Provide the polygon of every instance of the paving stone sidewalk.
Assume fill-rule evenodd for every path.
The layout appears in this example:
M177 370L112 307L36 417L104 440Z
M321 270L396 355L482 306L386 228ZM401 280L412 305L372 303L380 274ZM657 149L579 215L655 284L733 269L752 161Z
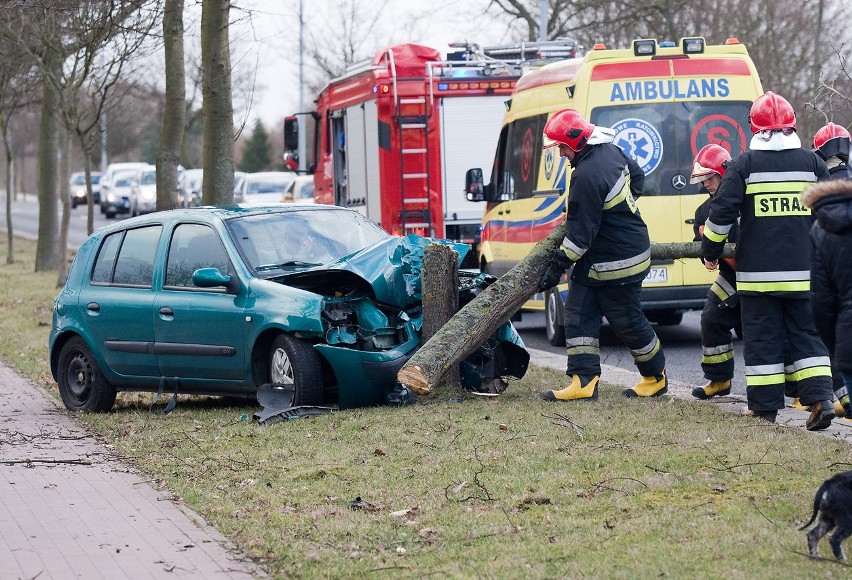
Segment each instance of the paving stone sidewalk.
M39 388L0 363L0 578L70 579L163 578L246 579L264 577L262 571L240 557L221 536L198 515L164 497L83 428Z

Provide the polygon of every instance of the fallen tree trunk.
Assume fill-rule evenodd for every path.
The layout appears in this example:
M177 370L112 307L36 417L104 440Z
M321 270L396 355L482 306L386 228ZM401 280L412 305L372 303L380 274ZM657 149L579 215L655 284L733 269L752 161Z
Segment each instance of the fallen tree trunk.
M414 354L398 373L396 380L416 393L423 395L431 393L443 375L451 368L457 365L477 348L519 309L537 290L538 282L550 264L552 254L561 244L567 228L563 222L553 230L549 236L535 245L527 256L460 310ZM700 258L701 242L651 243L651 259ZM733 257L734 246L727 243L722 257Z

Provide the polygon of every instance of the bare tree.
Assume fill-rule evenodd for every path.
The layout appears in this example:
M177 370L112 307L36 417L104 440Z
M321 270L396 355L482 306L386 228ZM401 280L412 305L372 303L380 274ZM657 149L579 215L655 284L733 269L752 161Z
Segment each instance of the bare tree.
M157 210L169 209L177 205L177 171L184 134L186 98L184 66L183 19L183 0L165 0L163 19L163 30L166 80L165 91L165 105L161 135L157 158Z
M202 6L201 35L202 61L202 85L204 128L203 180L202 187L203 202L208 205L217 205L233 202L233 145L234 141L233 108L231 97L231 72L229 38L229 22L230 0L204 0Z

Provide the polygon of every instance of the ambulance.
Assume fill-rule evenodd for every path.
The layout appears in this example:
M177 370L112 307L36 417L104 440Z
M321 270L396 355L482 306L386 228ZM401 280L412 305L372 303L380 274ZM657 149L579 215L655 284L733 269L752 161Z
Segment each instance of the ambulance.
M465 183L468 201L486 201L481 227L480 270L500 276L521 260L565 218L571 167L566 159L559 156L558 147L542 150L543 128L550 115L564 108L575 108L594 124L612 128L616 133L614 142L639 163L645 174L644 191L637 203L653 242L692 242L694 211L708 195L700 184L689 184L693 158L704 145L717 142L735 156L746 149L750 135L748 115L753 100L763 93L759 76L745 46L731 38L723 45L707 45L703 37L682 38L678 44L650 39L634 40L630 49L609 49L598 43L581 58L569 59L543 66L520 77L507 103L489 183L485 184L482 169L474 168L467 171ZM679 260L654 260L643 286L642 307L651 321L660 324L679 324L685 311L702 309L714 276L695 258ZM521 310L544 310L547 336L552 345L564 344L563 305L568 286L564 285L533 297Z

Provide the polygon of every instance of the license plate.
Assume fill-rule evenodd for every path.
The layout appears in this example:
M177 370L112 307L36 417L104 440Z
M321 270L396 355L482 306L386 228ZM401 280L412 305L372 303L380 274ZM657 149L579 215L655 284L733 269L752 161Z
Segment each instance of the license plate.
M667 268L663 267L652 267L649 271L645 279L644 278L644 283L653 284L660 283L664 283L668 282Z

